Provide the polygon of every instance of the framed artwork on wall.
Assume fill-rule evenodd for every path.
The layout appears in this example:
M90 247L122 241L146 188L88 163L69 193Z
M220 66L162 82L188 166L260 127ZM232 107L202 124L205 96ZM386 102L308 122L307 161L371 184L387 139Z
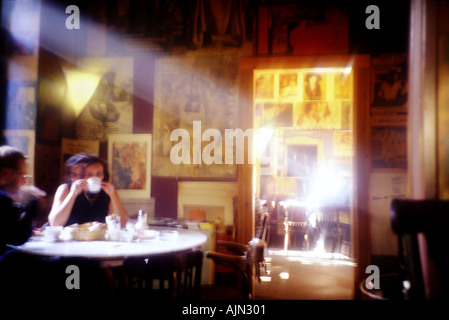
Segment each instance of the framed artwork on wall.
M372 82L371 89L371 111L373 114L378 113L403 113L407 112L407 99L408 94L407 79L407 54L389 54L387 55L380 55L372 58L371 67Z
M326 77L318 73L310 72L304 75L304 94L305 100L326 100Z
M152 134L110 134L108 137L108 167L110 175L110 181L115 187L120 197L127 198L150 198L151 190L151 164Z
M373 170L380 169L394 169L407 170L407 125L383 125L381 126L373 126L371 129L371 166Z
M261 72L263 73L256 74L255 77L255 98L258 99L270 99L274 98L275 83L274 80L274 73L268 72Z
M406 170L408 166L407 161L407 116L403 115L392 115L386 114L382 115L378 114L371 117L371 169L377 171Z
M265 103L263 107L263 122L264 126L273 127L292 127L293 121L293 103Z
M77 139L106 141L108 134L131 134L133 124L134 62L133 58L127 57L104 57L100 58L83 58L77 60L78 68L88 73L101 75L101 79L91 97L76 120L76 137Z
M33 81L22 81L18 80L16 81L9 81L8 86L8 93L7 98L6 113L5 117L7 120L5 123L5 129L17 129L34 130L36 127L36 92L37 82Z
M301 103L295 104L294 127L304 130L316 130L320 129L322 130L341 129L342 125L342 111L341 104L335 101L318 101L308 101Z
M333 155L336 156L354 156L354 147L353 134L351 131L347 130L344 130L340 131L335 131L333 135L333 151L334 149Z
M226 136L226 129L237 129L238 115L238 56L201 56L186 58L167 58L159 59L156 64L155 87L155 99L153 123L153 162L152 175L159 177L182 177L187 179L216 180L236 180L237 170L236 160L229 161L230 157L237 153L225 154L225 143L230 143ZM262 94L273 94L274 87L271 87L275 78L268 76L270 87L266 89L264 80ZM212 129L216 134L212 137L207 138L203 133L208 129ZM172 156L182 158L182 162L176 163L172 161ZM213 159L211 163L205 160L205 155L210 158L213 153ZM188 145L179 151L179 145ZM177 135L181 130L183 137Z

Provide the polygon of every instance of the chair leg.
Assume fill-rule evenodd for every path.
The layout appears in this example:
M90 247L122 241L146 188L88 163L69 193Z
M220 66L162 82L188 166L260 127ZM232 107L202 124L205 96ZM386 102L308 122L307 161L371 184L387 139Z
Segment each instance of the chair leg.
M308 251L309 251L309 235L307 231L306 234L304 236L305 243L306 245L305 250Z
M285 255L287 253L289 244L289 229L287 224L285 227L284 247L284 249Z

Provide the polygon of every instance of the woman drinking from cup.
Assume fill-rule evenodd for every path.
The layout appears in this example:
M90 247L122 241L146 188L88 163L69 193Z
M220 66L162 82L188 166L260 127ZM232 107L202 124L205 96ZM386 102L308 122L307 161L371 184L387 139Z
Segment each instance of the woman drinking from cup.
M48 217L49 221L52 226L66 226L77 223L82 224L88 222L96 221L104 223L107 216L111 213L117 214L120 217L121 225L125 226L128 219L128 215L120 200L115 188L112 183L108 182L109 176L106 165L97 155L83 154L78 154L68 159L66 164L70 181L58 187L54 199L53 205Z

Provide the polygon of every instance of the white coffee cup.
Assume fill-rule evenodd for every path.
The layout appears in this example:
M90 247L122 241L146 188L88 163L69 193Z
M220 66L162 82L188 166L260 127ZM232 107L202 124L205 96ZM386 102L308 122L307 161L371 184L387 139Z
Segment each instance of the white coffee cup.
M44 236L45 240L52 242L58 241L60 235L63 230L63 227L61 226L47 226L44 230Z
M97 177L91 177L87 179L88 187L88 188L91 193L97 193L101 191L101 178Z

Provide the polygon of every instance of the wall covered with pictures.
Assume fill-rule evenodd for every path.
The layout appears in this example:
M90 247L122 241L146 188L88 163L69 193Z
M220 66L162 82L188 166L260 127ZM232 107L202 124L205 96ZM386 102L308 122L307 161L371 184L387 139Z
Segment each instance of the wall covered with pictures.
M255 127L273 129L274 149L270 150L276 155L269 172L278 181L277 186L289 180L293 190L277 191L284 192L294 198L304 200L309 196L316 177L324 168L332 166L344 174L348 180L352 175L351 165L353 153L352 124L352 112L353 82L351 69L336 68L296 69L254 70L254 79ZM266 177L261 176L260 192L264 198Z
M403 198L407 196L408 167L407 158L408 84L408 58L405 53L373 55L371 59L370 119L370 166L371 170L370 181L370 193L369 204L370 212L374 213L371 217L372 255L395 255L398 251L396 237L391 230L390 213L390 206L393 198ZM382 240L375 240L378 234L385 235Z
M235 181L238 176L237 166L196 164L177 166L170 161L170 152L176 141L170 141L170 133L177 128L182 128L193 134L192 120L201 120L202 130L215 127L222 134L226 128L236 128L244 108L255 108L254 126L258 128L273 128L278 147L270 174L283 179L277 185L279 192L294 192L300 195L308 193L307 185L296 182L305 180L330 158L338 167L347 168L352 165L353 147L352 124L353 94L351 74L342 70L326 73L313 69L256 70L251 105L239 105L239 60L243 57L283 57L295 55L372 54L370 101L370 168L373 174L389 175L393 178L375 177L375 181L396 181L395 185L405 183L399 177L406 171L407 61L405 56L407 35L396 25L387 46L385 34L378 38L367 36L367 31L357 25L360 21L357 11L363 4L355 4L350 7L291 1L273 5L255 1L230 1L238 6L215 11L215 3L205 7L203 1L129 1L116 1L113 6L106 0L78 3L82 17L82 29L70 30L64 27L67 16L63 7L46 0L3 1L4 26L13 31L8 39L8 86L5 105L5 139L34 157L30 169L37 185L52 195L63 178L63 163L72 154L78 152L97 153L106 159L124 197L156 199L156 215L177 217L177 193L179 180ZM100 77L91 98L77 115L70 106L66 71L72 69ZM389 200L383 195L373 195L374 204L381 197L383 202L372 207L374 212ZM19 24L25 14L32 24ZM395 16L406 15L406 10L394 10ZM394 188L395 195L401 195L403 188ZM202 141L201 150L209 143ZM145 167L145 175L139 168Z

